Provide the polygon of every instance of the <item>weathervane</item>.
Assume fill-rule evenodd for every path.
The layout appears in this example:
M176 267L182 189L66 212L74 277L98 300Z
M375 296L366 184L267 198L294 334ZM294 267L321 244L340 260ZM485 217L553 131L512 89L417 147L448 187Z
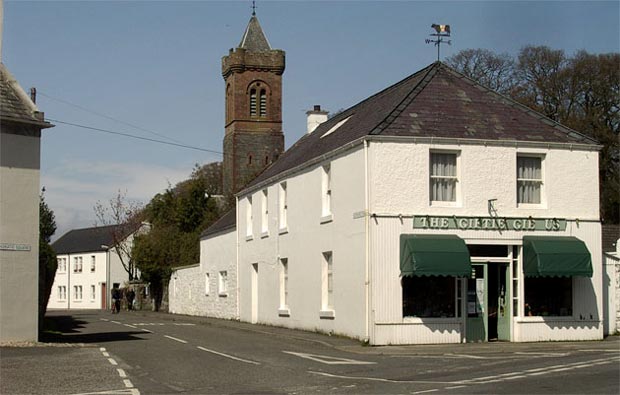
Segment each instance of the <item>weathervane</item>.
M451 40L444 40L444 37L450 37L450 25L444 25L432 24L431 27L437 32L429 35L433 37L436 37L436 39L426 39L425 41L427 44L432 43L437 47L437 61L441 60L440 59L440 44L445 43L451 46Z
M252 15L255 16L256 14L255 9L256 11L256 7L255 0L253 0L252 3L252 8L253 10Z

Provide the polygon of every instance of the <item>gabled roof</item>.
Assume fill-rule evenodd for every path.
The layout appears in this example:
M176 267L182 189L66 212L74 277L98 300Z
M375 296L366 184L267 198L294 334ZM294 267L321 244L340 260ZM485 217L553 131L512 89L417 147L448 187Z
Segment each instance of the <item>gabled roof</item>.
M113 247L114 240L112 235L116 228L122 229L123 225L112 225L108 226L104 226L70 230L52 244L52 247L57 254L64 254L86 252L102 252L107 250L104 246ZM136 230L128 229L126 236L128 236Z
M51 123L45 122L42 118L37 116L38 110L36 106L30 99L3 63L0 63L0 120L32 124L36 125L42 128L48 128L53 126Z
M264 51L270 51L271 47L261 27L257 17L254 15L252 15L239 45L239 48L243 48L249 51L259 52Z
M281 173L313 160L366 136L374 135L389 136L514 141L597 145L596 141L559 124L532 110L510 99L484 87L441 62L436 62L331 118L317 127L311 134L307 134L281 155L279 159L246 186L245 191ZM337 130L327 134L335 125L348 118Z
M202 239L207 237L213 235L226 231L231 230L236 228L236 207L235 207L225 213L215 222L204 231L201 233L200 238Z

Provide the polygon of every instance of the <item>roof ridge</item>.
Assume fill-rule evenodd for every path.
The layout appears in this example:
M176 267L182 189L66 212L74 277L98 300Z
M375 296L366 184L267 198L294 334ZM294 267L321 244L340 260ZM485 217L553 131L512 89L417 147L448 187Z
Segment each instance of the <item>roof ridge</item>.
M410 76L413 77L425 71L426 74L395 108L374 128L370 131L369 135L374 135L379 134L389 126L419 94L428 84L432 78L436 75L437 70L441 64L439 61L433 63L425 68Z
M562 124L539 112L523 104L512 98L483 85L477 81L471 78L449 66L440 62L436 62L440 64L441 68L458 78L464 80L474 86L482 89L486 92L496 96L502 99L506 105L510 106L538 119L539 120L546 123L569 136L572 134L577 134L582 140L586 140L593 144L600 144L597 140Z

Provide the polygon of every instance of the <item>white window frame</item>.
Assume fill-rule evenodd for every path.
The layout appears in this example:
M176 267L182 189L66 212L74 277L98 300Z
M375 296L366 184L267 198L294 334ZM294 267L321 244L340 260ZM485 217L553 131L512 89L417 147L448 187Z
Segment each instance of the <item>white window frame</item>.
M218 292L219 296L228 296L228 274L226 270L218 272Z
M333 285L334 287L333 276L333 255L332 251L327 251L322 253L322 262L321 267L322 276L321 281L322 285L321 289L322 293L321 298L321 303L320 318L335 318L334 301L334 292Z
M429 155L429 168L428 166L429 182L429 201L431 206L449 207L460 206L461 204L461 152L457 150L430 150ZM455 158L456 171L454 176L449 176L433 175L433 155L453 155ZM454 180L454 200L434 200L433 191L433 180L439 179Z
M80 285L75 285L74 288L74 300L77 301L81 301L82 299L82 286Z
M288 258L281 258L280 261L280 307L278 311L280 316L289 316L290 312L288 304L289 282L288 262Z
M515 176L516 182L516 197L517 207L522 208L544 208L546 200L545 189L545 155L533 153L519 152L516 159L516 172ZM532 158L540 160L540 179L529 179L519 178L519 158ZM532 182L539 183L540 203L519 202L519 186L520 182Z
M321 167L322 181L322 204L321 223L331 222L333 218L332 215L332 179L331 162Z
M281 234L287 232L288 228L287 215L288 217L288 199L287 182L282 182L279 186L279 229Z
M267 237L269 234L269 218L268 189L262 189L261 210L261 237Z
M253 237L253 211L252 196L248 196L246 199L246 240L251 240Z
M93 302L96 298L96 287L95 285L91 285L91 299Z
M210 277L209 273L205 273L205 295L208 296L210 295Z

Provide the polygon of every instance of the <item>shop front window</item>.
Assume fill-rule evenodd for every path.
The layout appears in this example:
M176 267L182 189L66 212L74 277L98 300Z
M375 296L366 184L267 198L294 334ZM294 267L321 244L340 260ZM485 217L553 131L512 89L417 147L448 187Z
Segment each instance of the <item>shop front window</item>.
M524 282L524 312L525 316L572 316L572 277L527 277Z
M455 307L456 297L455 290L456 286L454 277L432 276L416 277L418 276L410 277L402 277L401 281L403 294L403 317L418 317L422 318L437 317L455 317Z

